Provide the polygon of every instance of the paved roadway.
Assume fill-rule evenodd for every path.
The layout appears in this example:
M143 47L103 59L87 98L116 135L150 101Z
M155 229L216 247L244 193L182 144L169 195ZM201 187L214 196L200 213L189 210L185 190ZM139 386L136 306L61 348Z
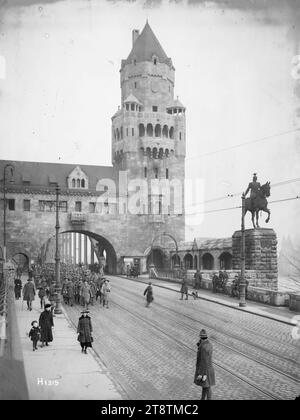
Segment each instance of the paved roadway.
M109 310L99 306L99 302L90 308L94 330L94 348L116 382L122 387L129 399L166 399L199 399L201 389L193 384L198 336L201 328L205 328L214 347L213 359L216 373L216 385L213 389L213 399L293 399L300 394L300 340L296 341L292 339L290 326L268 319L198 299L179 300L180 294L154 285L154 302L150 308L146 308L143 293L146 284L117 277L109 277L112 290ZM67 307L67 312L73 323L77 324L80 306Z

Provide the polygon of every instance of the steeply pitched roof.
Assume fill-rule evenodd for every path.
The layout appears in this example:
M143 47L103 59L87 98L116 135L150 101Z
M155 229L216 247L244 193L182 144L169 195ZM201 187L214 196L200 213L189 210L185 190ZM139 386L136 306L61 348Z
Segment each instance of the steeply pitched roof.
M165 63L171 66L171 60L167 56L147 21L145 26L143 30L134 43L131 51L127 59L128 60L123 60L123 65L126 64L132 63L134 59L138 62L152 61L153 56L155 55L160 63Z
M172 100L174 101L168 105L167 108L181 108L185 109L185 106L179 101L178 96L176 100Z
M0 173L3 173L4 166L8 163L10 163L14 166L13 181L12 185L8 176L7 177L7 188L17 188L24 185L23 174L26 174L26 181L30 181L30 190L50 189L50 181L52 180L58 183L62 190L67 189L67 179L71 172L78 166L79 166L88 177L89 181L89 190L96 190L96 186L98 181L105 178L116 179L116 175L113 167L105 166L82 165L74 164L54 163L36 162L12 161L0 160ZM0 187L3 187L3 183L1 183Z
M124 100L124 103L136 103L142 105L140 101L131 93L130 93L128 97Z

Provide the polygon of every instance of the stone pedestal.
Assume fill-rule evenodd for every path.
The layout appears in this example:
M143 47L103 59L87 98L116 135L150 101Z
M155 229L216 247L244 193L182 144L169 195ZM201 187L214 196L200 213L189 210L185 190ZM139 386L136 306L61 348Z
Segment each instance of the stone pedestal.
M259 287L264 287L276 290L278 286L278 276L277 253L277 239L275 231L272 229L258 228L260 229L253 229L245 230L245 257L246 279L247 277L247 270L251 270L255 272L255 278L252 276L248 278L250 284ZM233 257L232 261L233 265L233 270L240 270L241 256L241 231L236 231L232 237Z

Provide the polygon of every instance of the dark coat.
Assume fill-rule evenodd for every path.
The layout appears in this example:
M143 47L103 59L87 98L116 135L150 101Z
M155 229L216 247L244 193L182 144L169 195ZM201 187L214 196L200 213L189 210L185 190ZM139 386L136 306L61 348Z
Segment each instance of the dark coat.
M148 303L150 303L154 300L153 295L153 290L151 285L148 285L144 292L144 297L146 294L146 299Z
M202 381L200 386L205 387L209 387L215 385L215 374L212 362L212 358L213 348L211 343L207 340L201 340L197 343L198 347L196 367L194 379L194 382L197 386L196 379L198 375L207 375L207 380L203 382Z
M49 342L53 341L52 328L54 326L52 312L46 310L41 313L39 320L39 325L41 329L41 341L44 342Z
M78 324L77 331L78 335L79 333L78 340L81 343L91 343L92 341L92 326L91 319L89 316L83 317L85 316L80 316Z
M183 280L181 286L180 292L183 293L188 293L188 285L187 280Z
M29 333L29 337L30 337L32 341L38 341L40 337L40 328L38 327L32 327Z
M25 285L23 289L23 300L26 301L33 301L35 298L35 293L36 295L34 284L30 281L28 281Z

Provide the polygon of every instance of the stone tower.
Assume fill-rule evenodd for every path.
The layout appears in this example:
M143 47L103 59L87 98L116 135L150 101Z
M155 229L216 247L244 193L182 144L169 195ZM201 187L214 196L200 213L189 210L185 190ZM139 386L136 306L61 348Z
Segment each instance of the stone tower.
M180 182L182 187L181 193L182 207L180 223L184 231L184 188L186 141L185 118L185 108L178 99L174 99L174 74L175 70L171 59L167 56L147 21L143 31L133 30L132 35L132 49L127 59L122 60L120 72L121 94L121 105L112 118L112 162L116 171L127 171L128 180L142 179L150 185L151 181L155 179ZM174 211L174 202L164 214L171 217ZM174 199L174 189L170 189L172 203ZM153 190L149 195L149 203L153 198L154 194ZM154 201L159 202L162 197L159 193ZM152 212L148 202L148 213ZM180 234L180 240L184 235Z

